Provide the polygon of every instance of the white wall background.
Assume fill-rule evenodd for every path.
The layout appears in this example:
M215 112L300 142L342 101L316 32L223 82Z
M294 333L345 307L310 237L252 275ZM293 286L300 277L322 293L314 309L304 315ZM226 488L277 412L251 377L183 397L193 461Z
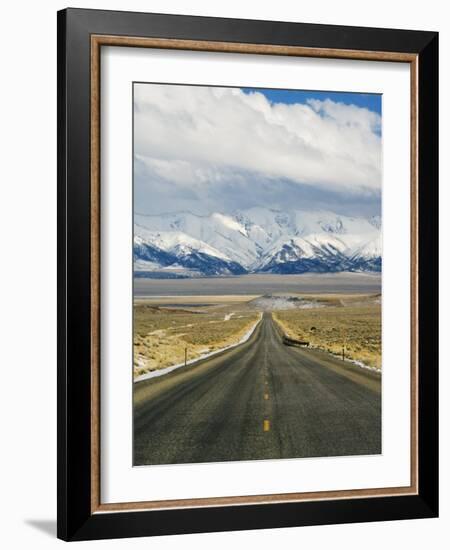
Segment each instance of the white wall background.
M4 548L52 548L63 543L55 539L56 493L56 11L67 6L64 2L53 0L38 3L27 0L19 3L7 3L2 7L0 111L1 174L0 179L0 249L3 260L0 273L0 420L1 424L0 483L0 541ZM444 2L438 0L399 2L380 0L371 3L351 0L313 2L228 0L224 2L169 0L135 1L76 1L76 7L114 9L231 17L433 30L440 31L441 137L441 256L441 279L449 278L448 250L449 216L444 217L444 210L450 199L448 153L450 146L448 98L450 94L450 22ZM407 545L410 550L427 547L444 548L450 534L450 439L448 387L449 383L448 353L442 346L441 365L441 519L431 520L285 529L265 531L164 537L151 540L154 549L193 548L197 549L240 547L327 547L366 550ZM149 539L84 543L84 547L122 548L126 546L144 548L150 543ZM441 334L444 341L450 327L444 311L450 306L448 289L441 287Z

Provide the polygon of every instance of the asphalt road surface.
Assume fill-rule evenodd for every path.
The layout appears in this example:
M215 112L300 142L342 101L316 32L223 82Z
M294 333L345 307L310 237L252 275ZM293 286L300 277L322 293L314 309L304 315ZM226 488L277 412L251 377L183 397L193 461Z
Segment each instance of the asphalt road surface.
M251 338L240 346L192 366L181 368L167 375L134 384L134 454L133 461L135 465L211 462L241 460L381 454L381 381L379 376L345 363L323 352L284 345L270 314L266 313Z

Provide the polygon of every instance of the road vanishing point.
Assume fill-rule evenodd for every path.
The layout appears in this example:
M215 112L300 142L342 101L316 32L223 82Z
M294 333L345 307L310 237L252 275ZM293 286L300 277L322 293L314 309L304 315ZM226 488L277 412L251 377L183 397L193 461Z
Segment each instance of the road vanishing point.
M235 348L187 367L183 367L163 376L134 383L133 429L134 433L133 464L137 465L215 462L246 460L381 454L381 376L334 357L322 351L285 345L270 313L264 313L263 318L248 341Z

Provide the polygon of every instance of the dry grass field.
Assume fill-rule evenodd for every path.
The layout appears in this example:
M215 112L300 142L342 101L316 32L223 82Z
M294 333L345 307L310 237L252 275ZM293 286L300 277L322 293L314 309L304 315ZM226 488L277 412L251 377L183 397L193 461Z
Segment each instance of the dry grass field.
M296 339L309 342L311 347L316 347L335 354L342 354L342 347L344 346L346 358L358 361L377 369L381 369L381 307L378 297L368 296L351 297L321 296L320 301L325 307L273 312L273 316L287 336Z
M354 294L303 294L284 296L238 296L170 297L149 299L137 298L134 307L134 377L184 362L186 352L188 361L229 346L238 343L257 321L262 311L272 311L273 318L288 337L309 342L311 347L316 347L335 354L341 354L344 345L346 358L361 362L370 367L381 369L381 314L380 295Z
M186 308L186 300L183 299L184 304L180 305L165 306L150 304L140 301L135 304L134 309L134 377L148 372L185 362L185 351L189 361L206 354L239 342L260 317L257 312L246 309L245 305L221 303L208 305L201 304L197 306L189 304Z

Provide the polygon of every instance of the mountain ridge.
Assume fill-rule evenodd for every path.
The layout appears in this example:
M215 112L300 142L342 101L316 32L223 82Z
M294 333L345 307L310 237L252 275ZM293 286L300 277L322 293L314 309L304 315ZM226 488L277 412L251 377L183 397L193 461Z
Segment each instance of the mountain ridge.
M214 212L208 215L198 215L190 211L146 215L136 213L134 217L134 252L135 272L137 276L188 277L238 275L246 273L289 273L357 271L381 271L381 220L378 215L371 218L343 216L325 210L315 211L292 210L287 212L261 207L257 207L228 214Z

